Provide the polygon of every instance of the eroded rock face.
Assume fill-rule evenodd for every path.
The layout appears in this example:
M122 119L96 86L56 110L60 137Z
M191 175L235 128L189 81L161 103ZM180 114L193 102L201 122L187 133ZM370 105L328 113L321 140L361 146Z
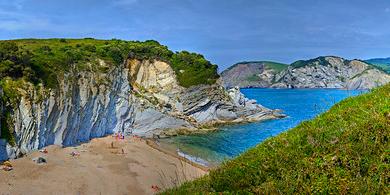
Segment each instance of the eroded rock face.
M133 110L133 102L137 102L132 97L130 86L127 79L127 70L114 69L113 71L107 74L103 73L83 72L72 72L65 75L63 80L60 82L58 90L45 92L41 91L37 91L31 86L24 89L19 89L21 95L19 105L13 110L14 132L16 143L15 152L17 156L48 145L54 144L67 146L87 141L95 137L100 137L115 132L124 131L131 126Z
M256 87L263 88L268 87L273 84L273 82L277 73L275 70L269 68L262 62L248 62L244 63L239 63L234 65L229 69L222 72L221 75L223 82L224 86L228 88L236 87L237 86L242 88L249 87Z
M365 71L359 76L355 77L354 77L347 82L346 84L346 88L351 89L371 89L385 84L390 82L390 75L385 75L380 71L376 69L370 69Z
M111 68L107 72L79 71L72 71L66 74L61 81L57 90L51 90L42 88L38 90L28 82L23 88L18 89L21 95L18 105L12 109L12 117L14 124L14 136L17 144L13 147L0 140L0 159L13 158L52 144L67 146L85 142L93 138L99 137L118 132L148 137L153 137L163 135L175 135L181 130L196 132L202 125L229 122L258 121L282 116L247 99L236 89L226 92L219 83L212 86L198 86L187 89L178 85L174 72L168 64L160 61L140 60L129 59L121 66ZM99 66L108 67L103 61L99 61Z
M170 66L170 65L165 62L159 61L144 60L142 61L136 59L132 59L127 61L127 67L129 70L129 77L131 85L135 88L142 88L147 91L154 93L169 93L173 94L177 93L183 89L179 86L176 79L175 73Z
M358 89L369 89L386 84L386 83L390 82L390 76L385 73L378 70L362 61L356 60L351 61L336 57L323 57L323 59L312 60L303 66L298 68L290 67L282 73L281 79L270 87L285 88L283 87L292 88L335 88Z
M222 77L224 81L224 85L229 88L234 86L245 87L278 88L333 88L356 89L371 89L385 84L390 82L390 75L360 60L347 60L339 57L331 56L327 56L305 61L299 61L294 63L281 72L273 71L265 68L263 64L259 63L252 63L238 64L227 70L222 73Z

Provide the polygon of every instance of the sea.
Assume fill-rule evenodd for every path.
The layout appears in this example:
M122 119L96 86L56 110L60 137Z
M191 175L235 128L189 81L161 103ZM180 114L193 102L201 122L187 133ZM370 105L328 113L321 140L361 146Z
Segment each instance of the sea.
M237 156L267 139L296 126L303 121L312 119L326 111L335 104L347 98L368 92L365 90L352 90L330 89L271 89L247 88L240 91L248 98L254 99L260 104L268 108L275 109L281 109L287 116L286 118L252 123L241 124L222 126L216 131L205 134L195 135L179 136L160 140L160 143L165 147L176 150L178 154L194 162L205 166L212 167L217 166L223 162Z

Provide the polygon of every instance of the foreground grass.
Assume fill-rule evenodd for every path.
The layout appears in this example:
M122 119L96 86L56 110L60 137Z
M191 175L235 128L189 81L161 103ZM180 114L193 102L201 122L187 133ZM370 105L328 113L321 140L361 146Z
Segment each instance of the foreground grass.
M390 174L390 146L389 142L390 126L390 84L366 94L356 97L349 98L335 105L327 112L312 120L304 122L292 129L275 137L269 139L234 159L225 163L219 168L210 172L209 176L201 178L193 182L189 182L177 188L169 190L165 194L181 194L199 192L251 193L272 194L287 194L298 193L303 194L314 193L327 194L331 193L344 194L348 193L355 194L389 194Z

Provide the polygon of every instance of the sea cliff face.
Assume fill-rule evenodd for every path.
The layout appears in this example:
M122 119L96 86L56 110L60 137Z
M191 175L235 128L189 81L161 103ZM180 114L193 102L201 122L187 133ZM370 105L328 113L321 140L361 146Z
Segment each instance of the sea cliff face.
M333 88L356 89L371 89L385 84L390 82L390 75L382 71L371 65L359 60L348 60L338 57L329 56L303 61L298 61L286 67L280 72L264 69L263 66L255 63L250 64L251 68L246 69L253 69L259 71L246 71L242 64L237 65L222 74L225 86L229 87L233 86L248 87L284 88ZM236 75L234 82L228 80L232 75ZM255 73L255 75L248 75Z
M390 75L389 75L362 61L356 60L347 60L337 57L323 57L312 60L299 62L303 65L296 64L296 66L292 65L288 69L281 73L281 79L270 87L285 88L335 88L358 89L371 89L385 84L390 82Z
M156 60L147 60L127 59L124 63L118 66L110 67L103 60L99 60L94 66L108 69L102 72L72 70L65 74L59 83L58 89L54 90L42 86L37 87L27 82L17 89L19 96L17 101L12 105L6 105L12 108L10 114L12 122L12 133L15 143L12 145L0 139L0 159L15 158L34 150L53 144L65 146L69 146L95 138L118 132L146 137L156 137L176 135L182 133L193 133L213 124L257 121L280 117L282 116L276 112L258 105L255 101L246 99L237 89L226 90L218 83L211 85L201 85L185 88L178 85L175 73L167 62Z

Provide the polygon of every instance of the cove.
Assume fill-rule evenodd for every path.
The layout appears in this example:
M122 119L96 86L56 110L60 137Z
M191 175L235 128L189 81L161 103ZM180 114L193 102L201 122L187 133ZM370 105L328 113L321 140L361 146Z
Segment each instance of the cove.
M175 148L182 156L197 163L209 166L215 166L228 159L232 158L253 147L269 137L275 136L282 132L294 127L303 121L309 120L326 111L332 106L342 100L349 97L361 94L367 92L364 90L351 90L329 89L270 89L248 88L240 90L247 98L257 100L258 103L268 108L275 109L281 109L288 117L282 119L253 123L241 124L225 126L220 127L218 131L201 135L197 135L179 136L160 140L161 144L165 147Z

